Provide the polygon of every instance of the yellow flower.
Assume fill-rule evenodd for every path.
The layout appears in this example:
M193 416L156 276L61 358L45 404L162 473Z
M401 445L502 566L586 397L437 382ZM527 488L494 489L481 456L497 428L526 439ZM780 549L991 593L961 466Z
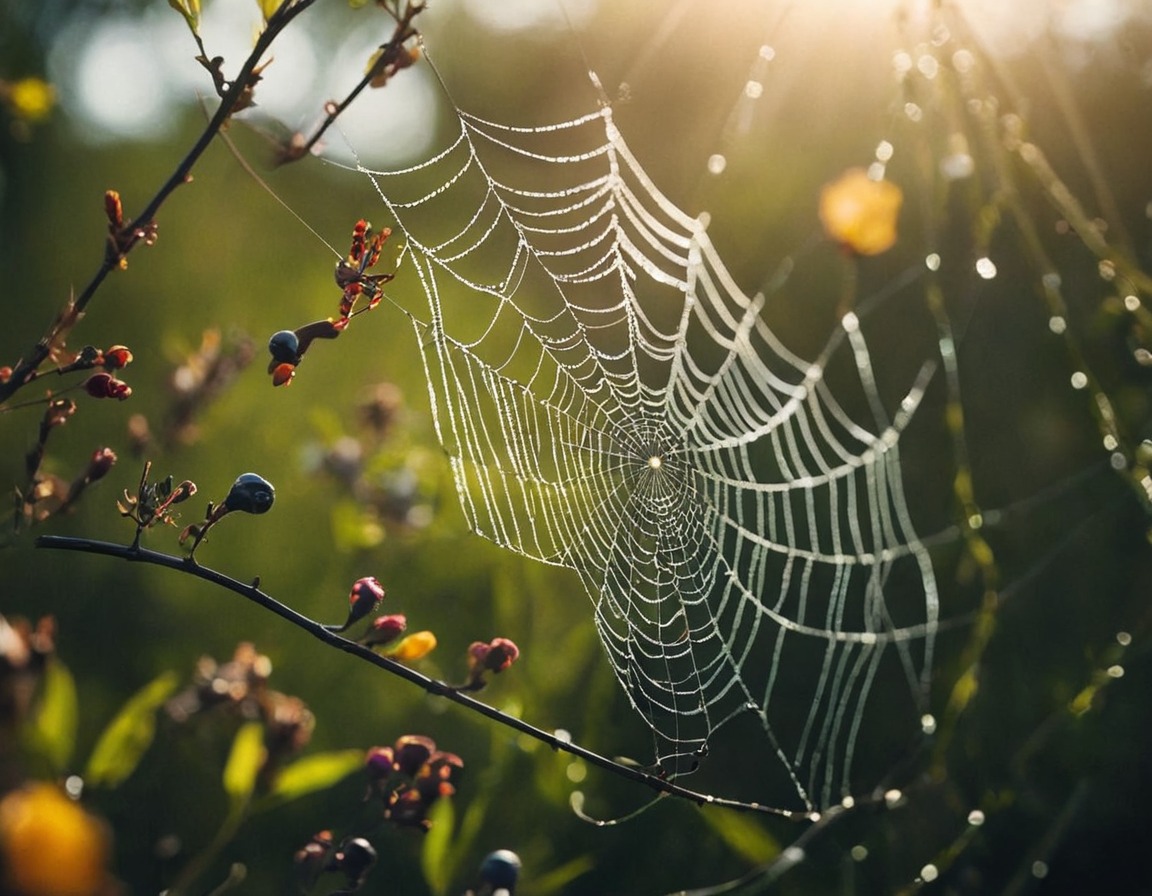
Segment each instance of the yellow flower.
M860 255L876 255L888 250L895 243L897 236L896 224L903 197L900 188L888 180L872 180L864 169L855 168L849 170L837 180L825 186L821 192L819 208L820 219L828 236L846 248Z
M49 116L55 101L55 92L53 87L42 79L34 77L27 77L7 85L6 102L12 114L17 118L33 123L41 121Z
M436 636L430 631L419 631L407 636L397 644L389 654L394 658L403 662L411 662L423 658L435 648L437 644Z
M107 891L109 878L106 869L108 839L103 825L62 793L56 786L46 783L35 783L11 792L0 801L0 852L3 858L5 891L22 896L92 896Z

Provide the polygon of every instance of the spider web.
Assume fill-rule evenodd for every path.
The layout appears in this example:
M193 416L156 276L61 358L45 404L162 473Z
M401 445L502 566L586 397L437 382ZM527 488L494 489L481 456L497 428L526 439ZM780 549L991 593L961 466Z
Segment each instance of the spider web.
M577 571L595 607L595 623L616 677L653 733L658 764L670 776L693 771L719 729L737 718L754 720L789 785L808 812L849 793L854 751L882 662L893 662L917 716L923 710L938 623L938 599L932 564L910 518L900 466L901 436L920 403L932 370L926 365L893 407L882 400L860 319L849 311L817 357L805 360L790 351L760 317L767 296L742 292L709 239L706 223L678 209L647 176L615 124L610 103L582 116L541 127L510 127L459 111L459 131L449 146L425 162L393 172L365 169L407 240L407 253L428 301L428 317L414 314L438 437L447 453L466 520L477 533L518 554Z

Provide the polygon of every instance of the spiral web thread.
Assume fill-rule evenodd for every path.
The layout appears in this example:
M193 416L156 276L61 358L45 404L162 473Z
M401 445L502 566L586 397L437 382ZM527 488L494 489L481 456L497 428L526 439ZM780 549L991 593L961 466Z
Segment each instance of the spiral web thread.
M895 408L884 407L859 319L849 312L818 357L807 362L783 346L759 315L766 296L742 293L718 256L701 221L685 214L660 192L628 149L607 103L584 116L543 127L509 127L459 112L459 133L450 146L421 164L395 171L360 170L370 177L407 241L408 253L427 297L429 318L413 320L423 357L437 434L449 457L462 508L472 529L508 550L577 572L594 604L596 626L615 674L653 733L658 763L669 776L693 770L717 730L736 718L753 719L799 802L812 811L849 793L854 751L882 660L889 658L918 708L926 693L938 616L937 589L929 557L910 520L900 469L900 439L923 394L929 372L923 371ZM829 384L829 365L847 357L846 375ZM899 607L889 595L900 582Z

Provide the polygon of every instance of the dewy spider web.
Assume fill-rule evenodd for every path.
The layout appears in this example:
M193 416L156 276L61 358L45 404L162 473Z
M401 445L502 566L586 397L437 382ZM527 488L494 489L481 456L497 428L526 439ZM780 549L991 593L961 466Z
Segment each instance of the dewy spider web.
M850 312L817 358L805 361L788 350L759 316L765 295L746 295L730 276L701 222L666 199L630 152L607 103L579 118L543 127L508 127L459 112L459 133L449 147L423 163L398 171L359 170L370 176L407 242L408 255L427 296L429 318L412 317L422 350L437 434L449 457L463 510L473 530L511 551L577 571L594 604L596 625L616 676L655 736L658 764L671 776L693 770L717 729L740 717L754 719L805 810L826 806L848 793L855 746L882 659L893 658L917 709L925 697L938 621L937 590L928 554L910 519L900 469L900 436L917 407L931 372L926 367L894 408L881 400L859 319ZM847 352L852 374L834 387L826 380L829 364ZM804 690L805 717L782 719L778 703L795 707L798 688ZM895 578L901 585L900 606L892 606L888 585Z

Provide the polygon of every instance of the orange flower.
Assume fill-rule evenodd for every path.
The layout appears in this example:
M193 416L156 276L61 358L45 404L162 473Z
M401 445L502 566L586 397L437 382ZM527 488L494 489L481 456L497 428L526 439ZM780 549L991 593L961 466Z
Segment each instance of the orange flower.
M91 896L108 891L109 877L106 868L108 839L104 826L51 784L35 783L11 792L0 803L0 843L7 886L4 891L27 896Z
M856 254L869 256L879 254L891 248L897 237L896 223L903 197L900 188L888 180L872 180L864 169L855 168L849 170L837 180L825 186L820 195L819 214L824 228L829 237Z
M437 646L437 639L431 631L419 631L407 636L397 644L390 654L393 658L403 662L410 662L421 659L431 652Z

